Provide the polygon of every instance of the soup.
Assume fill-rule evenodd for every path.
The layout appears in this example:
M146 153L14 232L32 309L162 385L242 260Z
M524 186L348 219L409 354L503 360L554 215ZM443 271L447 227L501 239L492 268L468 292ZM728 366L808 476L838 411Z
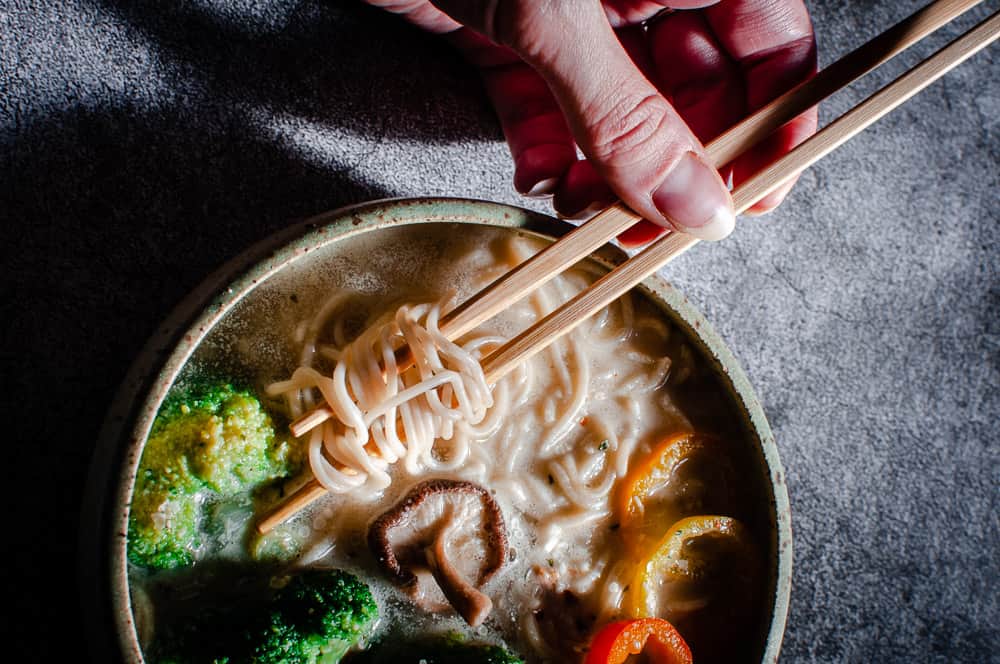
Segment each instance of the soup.
M146 446L133 499L129 539L129 580L141 642L150 661L185 659L170 650L208 623L246 625L272 609L307 570L336 570L370 590L373 606L357 641L325 653L326 661L365 661L382 651L390 662L427 648L493 646L516 661L582 661L617 629L645 630L640 639L670 640L661 629L676 628L697 661L760 661L771 606L773 534L760 464L733 397L699 351L639 289L621 299L491 386L477 371L477 360L592 282L604 269L586 261L450 345L435 332L439 316L542 247L541 241L508 229L419 223L352 237L302 266L291 265L260 284L206 335L172 387ZM260 519L312 476L327 493L264 536L254 530ZM337 413L298 440L287 424L322 405ZM407 339L414 366L399 373L393 364ZM158 539L169 529L188 531L177 541ZM178 446L177 430L191 441Z

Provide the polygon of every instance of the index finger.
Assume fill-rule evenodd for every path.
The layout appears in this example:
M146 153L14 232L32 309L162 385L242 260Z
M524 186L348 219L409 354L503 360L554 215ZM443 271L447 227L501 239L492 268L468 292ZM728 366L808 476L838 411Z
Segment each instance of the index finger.
M733 60L737 62L743 71L747 86L747 101L751 109L757 109L815 72L816 63L815 39L809 15L801 0L731 0L704 10L704 14L716 38Z
M732 0L703 10L704 15L718 41L743 72L748 109L754 111L815 73L816 69L816 54L815 39L809 15L801 0ZM818 121L817 111L813 108L780 128L774 134L734 162L733 178L737 184L767 166L815 133ZM789 184L761 200L750 209L751 213L767 212L777 206L791 188Z

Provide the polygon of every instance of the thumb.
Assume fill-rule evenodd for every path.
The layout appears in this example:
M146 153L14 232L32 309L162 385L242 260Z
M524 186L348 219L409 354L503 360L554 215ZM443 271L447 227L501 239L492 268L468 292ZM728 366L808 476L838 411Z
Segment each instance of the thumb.
M736 221L729 192L701 145L672 106L640 72L619 42L598 0L567 2L560 0L434 0L447 14L514 50L541 74L556 98L578 145L599 173L626 204L649 221L709 240L721 239L731 232Z

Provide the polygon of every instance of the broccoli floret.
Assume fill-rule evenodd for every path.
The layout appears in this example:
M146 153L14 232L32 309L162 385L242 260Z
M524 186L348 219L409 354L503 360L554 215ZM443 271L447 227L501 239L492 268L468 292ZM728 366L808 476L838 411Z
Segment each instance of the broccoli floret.
M416 641L391 643L386 642L350 660L351 664L524 664L524 660L501 646L466 642L461 634L451 634Z
M288 443L276 438L272 422L258 400L250 392L237 390L227 383L183 394L166 403L156 417L144 450L136 480L129 521L129 559L137 565L157 569L182 567L193 563L199 542L199 524L202 517L202 504L213 499L222 499L253 490L268 481L293 474L301 460Z
M256 644L252 660L261 664L332 664L339 661L353 646L370 634L378 617L378 609L370 590L362 581L345 572L309 571L294 577L278 594L269 613L269 620L258 640L251 638Z
M309 570L296 575L262 606L249 602L228 612L216 610L201 612L194 621L183 621L161 634L148 660L164 664L221 664L226 662L260 664L337 664L346 652L371 633L378 619L378 607L368 586L354 575L338 570Z

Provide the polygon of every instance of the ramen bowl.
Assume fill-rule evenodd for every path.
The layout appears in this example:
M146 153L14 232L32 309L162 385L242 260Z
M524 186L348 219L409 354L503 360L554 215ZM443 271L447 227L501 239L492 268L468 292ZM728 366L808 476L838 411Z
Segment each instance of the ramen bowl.
M254 325L270 325L269 320L294 304L276 300L274 285L294 273L314 284L335 283L363 289L371 287L361 276L380 255L371 248L394 244L424 256L436 252L440 243L427 237L451 237L475 247L481 237L516 236L538 243L561 237L573 227L564 222L516 207L475 200L428 198L373 202L329 212L289 228L248 249L210 276L176 308L140 353L115 398L102 429L91 468L81 530L81 589L93 654L98 661L143 661L141 642L143 604L131 589L127 548L130 503L143 449L163 400L191 362L223 330L241 329L243 337L254 338ZM654 275L639 286L646 300L674 327L713 377L740 431L739 471L753 485L753 521L762 556L760 589L764 590L746 647L749 661L776 661L786 620L790 590L792 555L789 505L777 449L761 405L737 361L705 318L667 281ZM608 270L628 258L622 251L608 244L591 256L592 263ZM236 314L260 303L266 315L240 320ZM237 350L269 357L274 349L264 340L258 348ZM397 270L412 261L417 271L419 259L402 257L397 262ZM229 350L216 348L213 353L225 355Z

